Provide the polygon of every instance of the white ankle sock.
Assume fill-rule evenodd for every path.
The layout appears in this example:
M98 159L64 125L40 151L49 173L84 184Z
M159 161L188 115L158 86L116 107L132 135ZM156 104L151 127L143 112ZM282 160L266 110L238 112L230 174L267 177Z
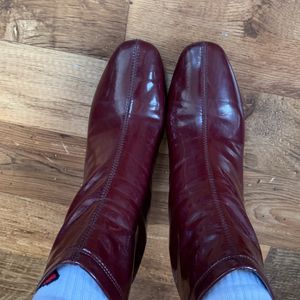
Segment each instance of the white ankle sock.
M32 300L82 300L86 299L93 300L106 300L108 299L96 282L88 273L79 266L68 264L58 269L59 278L47 285L41 287L34 296ZM264 285L255 273L247 270L236 270L229 273L215 284L207 293L204 297L204 300L271 300L271 297Z
M251 271L240 269L231 272L218 281L206 294L203 299L204 300L261 300L270 300L272 299L269 293L263 283L255 273Z
M107 300L107 298L102 290L98 285L94 279L83 269L80 266L68 264L61 267L57 270L59 277L58 279L50 283L39 288L39 289L33 297L33 300L86 300L84 299L93 300Z

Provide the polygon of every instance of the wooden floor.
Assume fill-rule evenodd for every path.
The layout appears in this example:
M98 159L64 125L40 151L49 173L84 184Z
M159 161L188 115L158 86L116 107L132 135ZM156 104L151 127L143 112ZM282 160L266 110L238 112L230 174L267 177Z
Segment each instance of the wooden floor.
M96 86L107 60L117 45L126 39L139 38L152 42L161 52L169 78L182 49L189 43L202 40L217 42L224 47L236 72L243 96L247 115L246 126L247 134L245 156L245 203L247 211L256 230L266 259L266 272L279 300L299 300L300 280L300 75L300 0L245 0L241 1L225 0L127 0L0 0L0 299L29 299L32 292L43 270L52 243L61 225L67 209L82 180L88 117L91 102ZM178 299L171 274L168 253L168 215L167 208L168 186L168 157L166 140L164 138L156 165L153 182L153 197L148 229L148 241L145 255L131 293L131 299Z

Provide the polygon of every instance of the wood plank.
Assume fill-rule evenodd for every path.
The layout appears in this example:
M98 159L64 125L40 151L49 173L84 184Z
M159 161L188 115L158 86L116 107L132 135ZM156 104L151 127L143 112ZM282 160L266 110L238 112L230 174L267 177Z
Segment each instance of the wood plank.
M292 0L256 0L236 1L226 0L206 1L190 0L158 0L152 1L142 0L134 2L130 5L127 28L126 39L139 38L144 39L155 44L161 52L165 64L169 70L173 69L180 53L185 46L195 41L208 40L220 44L226 51L238 76L240 86L256 91L281 95L297 98L300 94L299 90L300 78L300 69L296 62L300 61L300 20L299 16L300 2Z
M300 102L290 98L264 94L260 94L244 91L244 96L248 117L246 121L245 168L245 205L250 218L259 236L261 243L277 247L296 249L300 250L300 199L299 199L300 187Z
M0 300L18 300L31 299L32 293L37 283L37 279L41 276L47 258L39 258L21 254L17 254L0 250Z
M84 138L74 137L45 130L29 128L23 126L0 122L0 133L1 137L0 144L0 192L4 192L10 194L48 202L69 205L79 188L82 182L85 153L86 140Z
M265 269L271 285L275 293L276 299L293 300L299 300L300 280L300 252L295 252L288 250L272 248L271 249L268 256L266 260Z
M107 62L93 58L35 47L5 42L0 42L1 55L0 58L0 120L17 124L47 129L66 134L71 134L84 137L86 136L89 111L93 96L100 77Z
M263 259L265 261L268 255L271 248L270 246L266 245L260 245L262 253Z
M16 196L6 194L1 192L0 195L1 203L0 216L0 240L1 250L18 254L26 255L34 257L47 258L50 249L58 231L61 226L68 207L54 203L47 202Z
M133 284L130 295L130 299L179 299L179 298L172 275L168 248L169 238L168 240L169 230L169 226L160 224L158 225L152 225L148 226L147 235L147 243L144 256L136 278ZM151 212L150 217L150 223L153 223L154 216Z
M124 0L97 1L91 0L67 0L63 1L55 0L50 1L42 0L25 0L21 1L15 0L5 0L0 2L0 39L48 48L52 48L70 52L105 57L109 57L117 45L124 41L128 9L128 2Z

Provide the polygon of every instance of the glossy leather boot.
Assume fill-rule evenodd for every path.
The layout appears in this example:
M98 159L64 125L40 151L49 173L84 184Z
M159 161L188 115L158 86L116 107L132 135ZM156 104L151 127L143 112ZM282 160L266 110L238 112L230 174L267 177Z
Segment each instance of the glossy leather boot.
M244 136L244 118L242 102L236 80L231 67L223 50L215 44L203 42L190 45L183 52L180 57L171 83L168 100L168 126L167 130L169 146L170 162L170 195L169 199L170 219L170 251L172 268L175 280L181 299L202 299L206 292L221 278L231 271L237 269L244 269L251 270L257 274L270 291L263 269L263 262L261 252L256 235L246 214L243 202L243 158Z
M109 299L127 299L131 284L138 269L143 253L146 239L145 224L150 198L150 185L153 166L162 134L165 99L165 88L163 67L159 53L152 45L142 41L129 41L120 45L110 59L99 84L92 105L89 122L85 168L83 185L73 201L66 216L64 223L53 245L44 275L39 286L44 282L55 269L64 264L77 264L87 271L97 282Z

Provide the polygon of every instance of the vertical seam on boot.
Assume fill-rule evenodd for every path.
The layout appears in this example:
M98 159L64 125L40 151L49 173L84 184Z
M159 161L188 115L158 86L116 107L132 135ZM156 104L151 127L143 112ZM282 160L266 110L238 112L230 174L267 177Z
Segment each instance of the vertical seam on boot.
M117 282L115 278L112 274L108 268L99 257L94 255L89 251L86 249L82 249L81 251L86 255L93 259L97 265L101 268L106 275L113 284L117 290L120 296L122 296L122 291L119 284Z
M103 189L99 197L99 203L92 215L91 220L86 229L82 234L79 244L78 248L81 249L84 247L91 230L93 229L101 211L103 205L103 201L106 197L109 191L119 165L120 160L124 146L127 133L130 112L133 102L133 97L135 81L136 74L137 68L137 64L139 53L138 41L137 40L131 54L132 58L131 67L130 82L130 86L128 91L127 100L125 106L125 112L120 137L120 141L117 146L110 173L106 181ZM80 254L80 251L75 251L70 260L77 260Z
M226 244L232 248L231 240L228 234L228 223L227 225L221 206L220 208L220 203L217 192L214 175L210 163L208 151L208 130L207 125L208 127L207 112L207 78L208 74L207 65L207 46L208 45L204 44L203 48L200 48L200 56L202 56L203 66L204 70L203 75L204 73L203 80L203 111L202 111L204 131L203 135L204 153L204 157L209 184L212 196L217 212L218 216L223 227L224 228Z

